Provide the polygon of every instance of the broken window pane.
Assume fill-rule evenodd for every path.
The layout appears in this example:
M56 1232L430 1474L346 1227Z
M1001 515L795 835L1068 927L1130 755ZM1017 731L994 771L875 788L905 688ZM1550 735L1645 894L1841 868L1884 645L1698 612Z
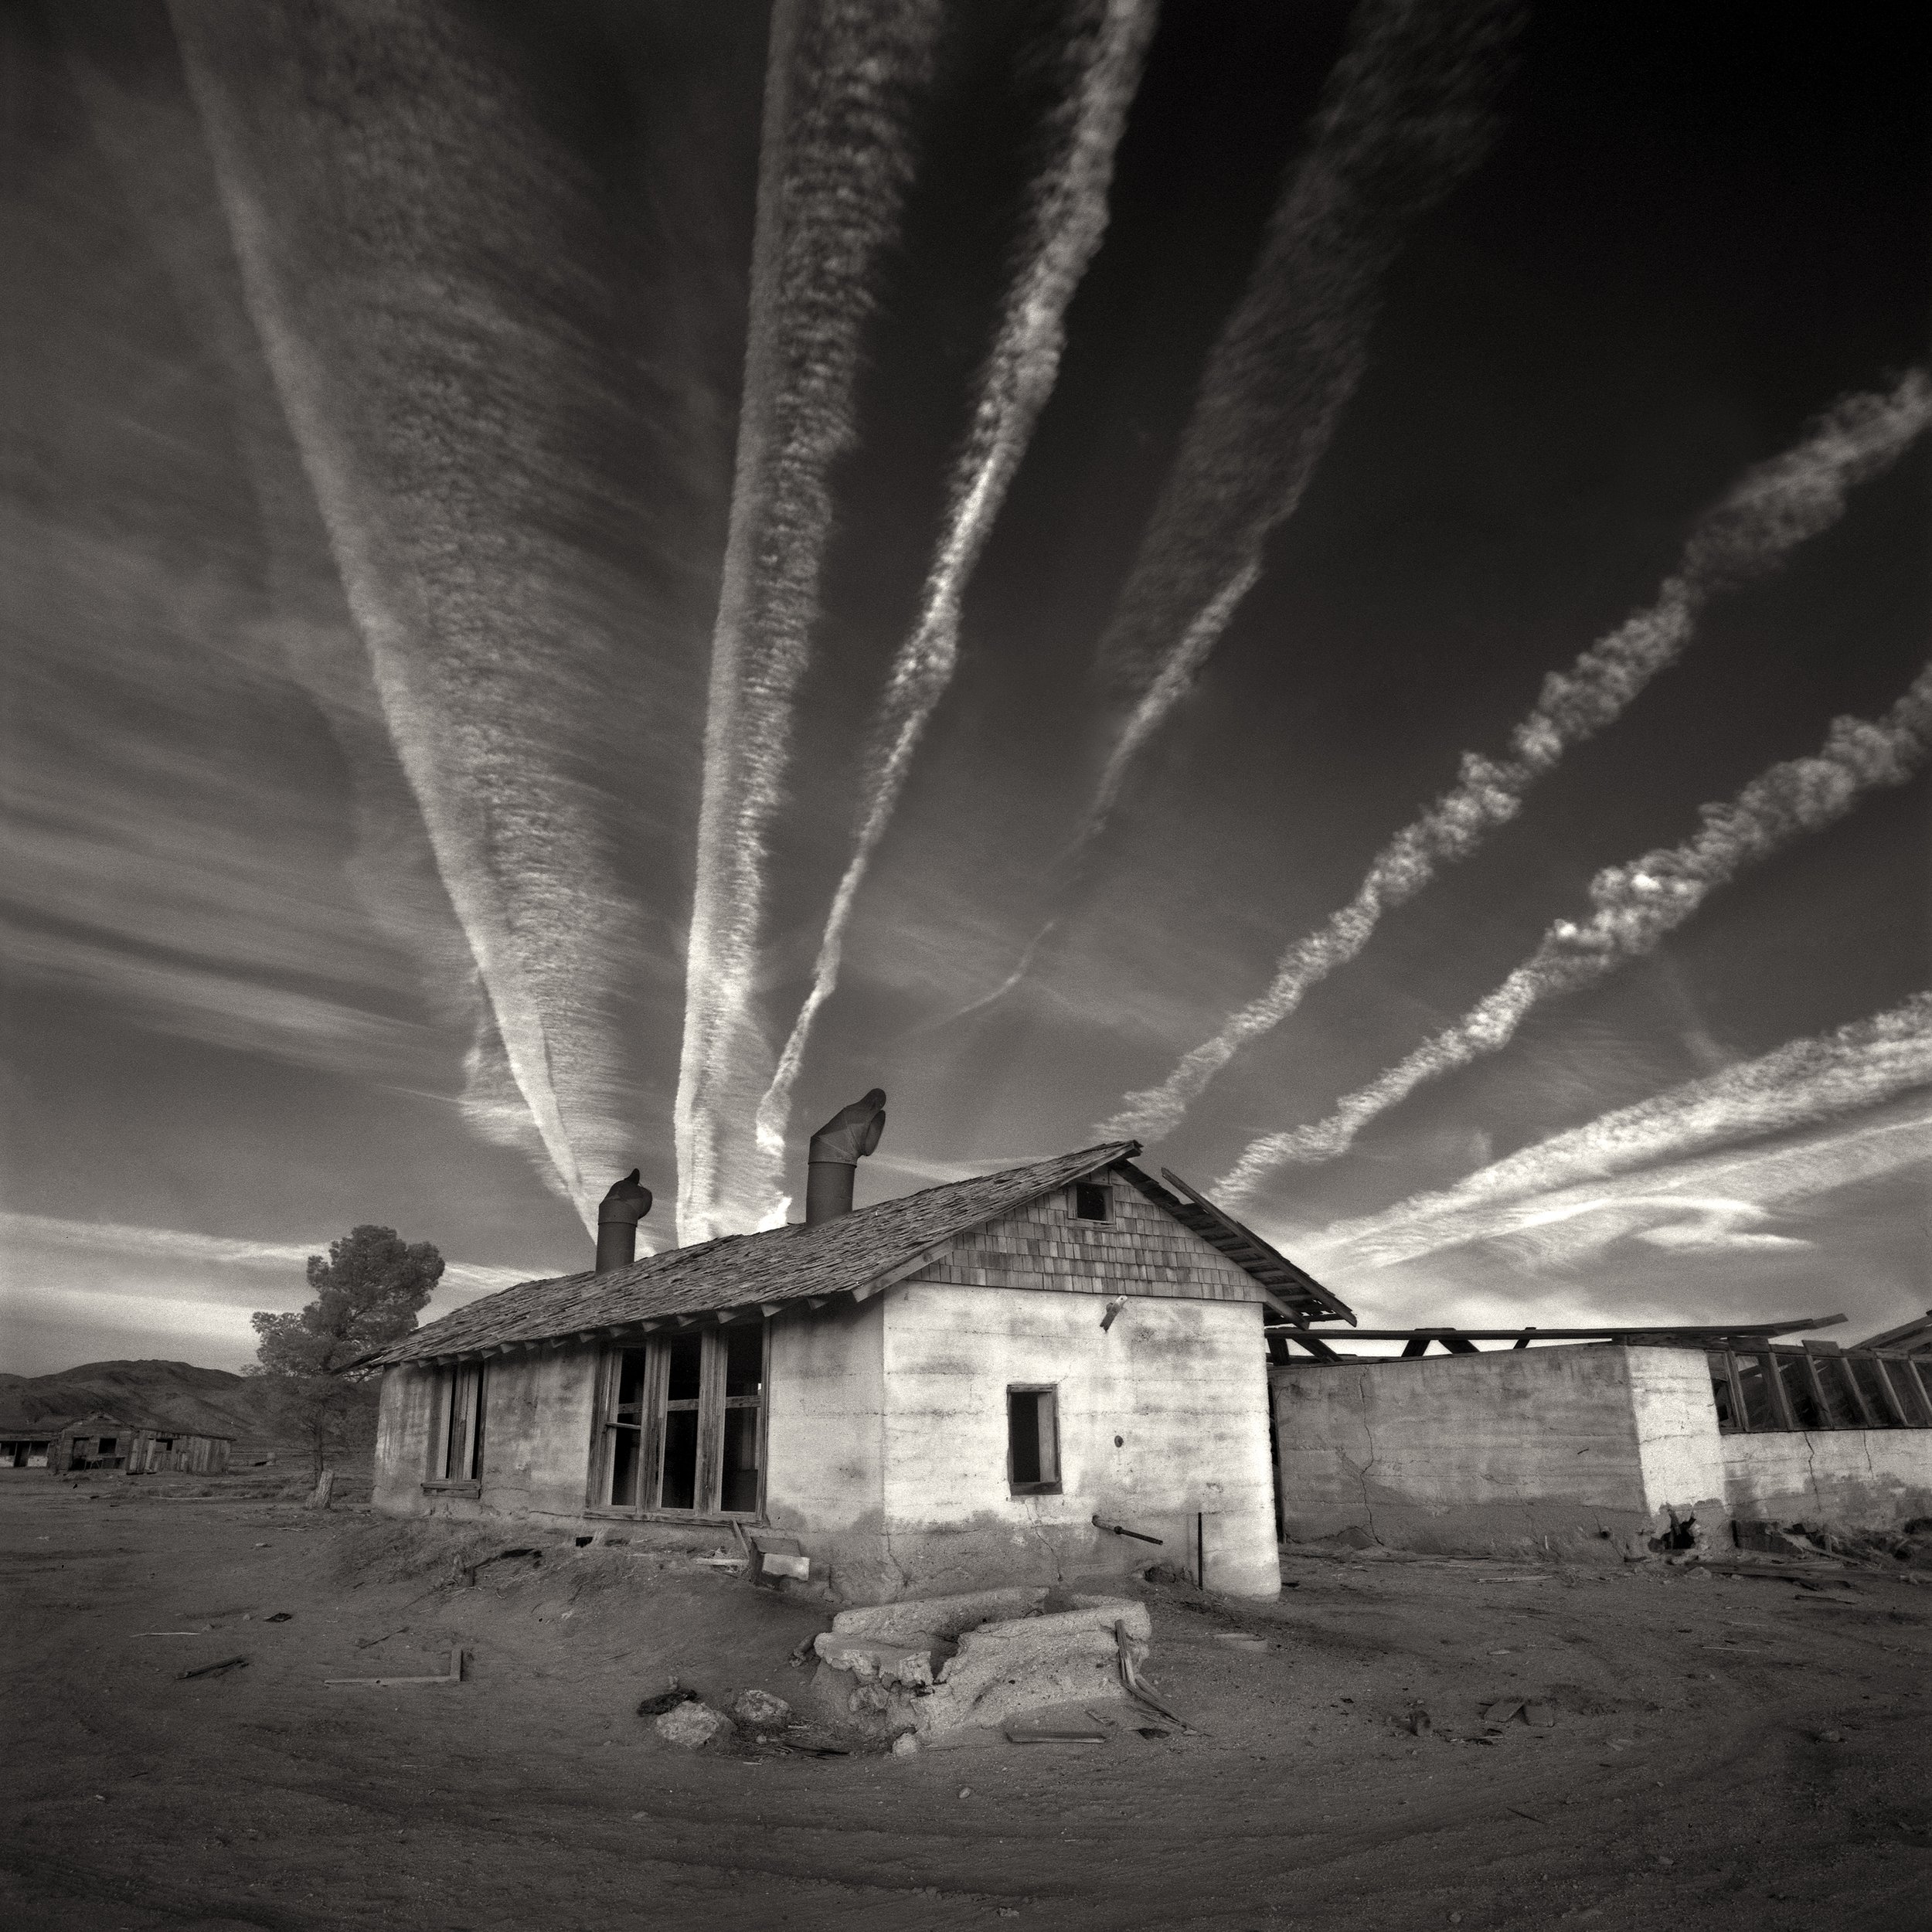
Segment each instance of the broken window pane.
M1914 1365L1906 1357L1887 1357L1885 1361L1889 1379L1913 1427L1932 1426L1932 1403L1914 1370Z
M699 1416L694 1405L668 1411L665 1418L660 1507L669 1509L692 1509L696 1505Z
M723 1332L726 1350L725 1393L727 1398L753 1397L760 1395L762 1380L764 1349L763 1324L735 1325Z
M1801 1430L1813 1430L1831 1426L1815 1399L1802 1356L1784 1352L1768 1358L1776 1368L1786 1393L1796 1425Z
M1837 1429L1861 1427L1857 1408L1845 1380L1842 1358L1818 1351L1811 1354L1811 1362L1822 1399L1825 1427Z
M646 1351L640 1348L621 1352L613 1419L620 1424L637 1425L641 1423L645 1383Z
M1104 1184L1080 1183L1075 1188L1077 1219L1104 1223L1111 1219L1111 1203L1109 1190Z
M1720 1433L1734 1433L1738 1427L1729 1365L1726 1356L1719 1352L1707 1354L1707 1365L1711 1376L1713 1398Z
M1058 1485L1057 1446L1055 1396L1053 1389L1012 1389L1009 1392L1009 1481L1014 1490L1054 1488Z
M693 1332L673 1338L668 1347L669 1365L666 1393L667 1401L697 1400L700 1392L702 1336Z
M1734 1358L1737 1369L1740 1396L1751 1431L1770 1430L1780 1426L1764 1375L1762 1359L1750 1355L1738 1355Z
M1849 1355L1841 1358L1863 1395L1872 1427L1893 1427L1896 1419L1878 1374L1876 1363L1872 1358Z
M754 1513L758 1507L758 1410L754 1406L730 1408L725 1413L722 1464L721 1509L727 1513Z
M636 1505L641 1444L641 1431L619 1428L612 1432L612 1454L610 1502L615 1506L630 1508Z

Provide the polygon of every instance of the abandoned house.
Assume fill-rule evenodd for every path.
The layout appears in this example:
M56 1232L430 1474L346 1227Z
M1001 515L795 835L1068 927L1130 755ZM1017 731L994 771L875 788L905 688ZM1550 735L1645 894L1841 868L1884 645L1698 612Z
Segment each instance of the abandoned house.
M1164 1559L1232 1594L1274 1596L1281 1587L1264 1324L1352 1316L1285 1257L1184 1185L1165 1186L1133 1164L1138 1143L1111 1144L852 1209L853 1168L878 1142L884 1096L875 1091L813 1137L804 1222L631 1260L636 1222L651 1199L631 1176L606 1200L597 1271L519 1285L447 1315L370 1358L384 1367L374 1502L392 1514L536 1515L590 1532L635 1520L741 1526L787 1538L846 1599L866 1600L1006 1582L1116 1574Z
M202 1475L220 1474L228 1467L232 1439L224 1435L188 1430L162 1420L131 1423L98 1413L75 1420L51 1417L0 1421L0 1468L47 1468L57 1474L97 1471L140 1474L165 1471Z
M1135 1165L1138 1142L1110 1144L852 1209L853 1169L878 1142L884 1096L876 1091L828 1123L811 1141L804 1222L634 1260L636 1224L651 1199L633 1173L605 1199L594 1271L519 1285L450 1314L369 1358L384 1368L374 1503L394 1515L529 1517L607 1538L628 1523L709 1525L794 1553L849 1601L1119 1573L1159 1561L1230 1595L1277 1594L1279 1539L1349 1536L1442 1553L1635 1554L1697 1522L1708 1537L1743 1520L1889 1529L1932 1513L1932 1365L1917 1324L1849 1348L1774 1340L1837 1321L1553 1332L1364 1331L1335 1295L1170 1172L1158 1181ZM1338 1349L1396 1341L1400 1359Z

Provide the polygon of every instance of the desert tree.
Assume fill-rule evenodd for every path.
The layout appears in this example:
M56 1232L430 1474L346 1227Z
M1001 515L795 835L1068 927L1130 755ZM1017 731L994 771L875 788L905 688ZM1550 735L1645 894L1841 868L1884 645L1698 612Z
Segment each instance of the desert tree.
M331 1450L345 1438L359 1363L369 1355L416 1327L417 1312L427 1304L446 1265L437 1247L428 1243L405 1243L393 1229L363 1225L331 1243L328 1255L308 1257L306 1274L313 1297L302 1308L289 1313L255 1312L250 1320L257 1335L259 1372L278 1383L311 1445L315 1477L319 1481Z

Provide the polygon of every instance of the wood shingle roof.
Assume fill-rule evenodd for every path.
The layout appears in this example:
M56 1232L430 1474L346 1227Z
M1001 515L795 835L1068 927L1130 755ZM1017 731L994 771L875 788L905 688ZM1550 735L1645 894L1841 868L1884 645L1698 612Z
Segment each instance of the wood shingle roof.
M524 1283L452 1311L369 1356L361 1366L372 1367L475 1354L576 1335L585 1338L668 1320L716 1317L735 1310L770 1313L787 1304L852 1293L863 1297L917 1272L959 1235L1045 1196L1111 1167L1225 1253L1301 1319L1352 1316L1338 1301L1239 1224L1214 1225L1196 1196L1182 1200L1130 1165L1138 1142L1108 1143L997 1173L937 1185L820 1222L716 1239L650 1256L619 1268Z

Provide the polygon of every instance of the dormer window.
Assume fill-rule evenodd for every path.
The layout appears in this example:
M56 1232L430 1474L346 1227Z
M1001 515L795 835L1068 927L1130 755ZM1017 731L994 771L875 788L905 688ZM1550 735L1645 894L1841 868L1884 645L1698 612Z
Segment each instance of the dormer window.
M1103 1183L1081 1182L1074 1186L1074 1211L1076 1218L1086 1221L1104 1223L1112 1220L1111 1190Z

